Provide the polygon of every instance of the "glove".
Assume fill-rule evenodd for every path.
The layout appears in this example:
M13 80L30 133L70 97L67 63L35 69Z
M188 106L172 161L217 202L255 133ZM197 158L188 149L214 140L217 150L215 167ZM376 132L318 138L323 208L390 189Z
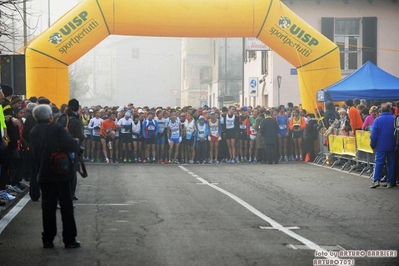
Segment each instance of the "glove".
M219 135L218 140L219 141L221 141L221 137Z
M171 140L169 138L168 140L169 146L171 144Z
M182 137L179 137L179 143L183 142L182 141Z
M208 141L211 141L211 137L209 135L208 137Z

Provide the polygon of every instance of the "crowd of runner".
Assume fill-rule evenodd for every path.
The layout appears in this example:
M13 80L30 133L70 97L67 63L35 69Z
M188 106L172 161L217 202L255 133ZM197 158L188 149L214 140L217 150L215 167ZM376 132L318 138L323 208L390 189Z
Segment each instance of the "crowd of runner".
M39 104L49 104L53 110L54 122L63 123L67 129L70 122L78 126L77 133L70 132L84 147L84 160L88 163L127 163L180 164L259 163L276 164L280 162L301 161L312 161L320 150L318 139L320 132L328 134L333 129L349 136L359 129L370 130L373 120L377 117L381 107L376 103L371 106L359 99L349 100L342 107L334 106L331 102L327 102L325 110L320 106L310 112L303 109L301 105L295 106L291 103L273 108L245 106L226 106L220 109L206 106L195 108L191 106L179 107L162 107L136 106L132 103L122 106L80 106L75 98L59 107L43 97L24 100L11 94L6 86L2 86L3 90L0 99L3 104L4 117L0 117L6 123L2 127L3 155L0 188L2 198L12 198L12 195L4 196L5 188L19 193L26 184L22 177L30 170L29 143L29 133L33 126L32 109ZM391 107L396 116L398 109L395 102Z

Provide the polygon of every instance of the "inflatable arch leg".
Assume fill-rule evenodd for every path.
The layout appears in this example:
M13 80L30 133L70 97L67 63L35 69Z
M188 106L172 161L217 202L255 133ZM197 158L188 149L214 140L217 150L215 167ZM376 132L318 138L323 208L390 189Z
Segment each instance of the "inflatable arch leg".
M27 97L44 95L57 105L68 102L69 98L69 85L68 66L82 56L110 34L139 36L190 37L257 37L298 69L301 100L304 108L311 109L316 105L316 91L326 87L341 79L339 59L339 51L336 45L306 23L278 0L239 0L235 1L227 0L176 0L172 1L158 0L84 0L74 7L32 42L26 50Z

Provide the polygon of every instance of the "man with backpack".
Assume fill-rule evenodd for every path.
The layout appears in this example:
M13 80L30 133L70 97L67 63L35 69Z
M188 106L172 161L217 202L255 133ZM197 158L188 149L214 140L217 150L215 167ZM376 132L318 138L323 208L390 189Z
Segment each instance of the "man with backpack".
M79 101L75 99L71 99L68 103L67 107L64 114L60 114L56 120L56 122L63 126L72 137L77 140L80 146L85 138L83 122L79 118L78 112L79 110ZM75 194L77 185L77 180L78 160L76 152L72 155L75 162L74 164L75 168L73 172L74 173L74 177L71 183L71 194L73 200L78 200Z

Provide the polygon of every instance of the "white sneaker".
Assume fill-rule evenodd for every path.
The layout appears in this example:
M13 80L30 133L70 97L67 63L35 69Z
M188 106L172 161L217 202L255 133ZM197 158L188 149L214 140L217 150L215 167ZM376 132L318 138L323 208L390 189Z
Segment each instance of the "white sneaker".
M10 200L10 201L15 199L16 197L8 193L7 192L6 190L2 190L1 192L0 190L0 198L6 200Z
M20 181L20 185L21 184L25 187L27 188L30 187L30 182L27 181L23 179L23 180Z
M110 162L108 158L106 158L105 161L106 164L109 164Z
M17 193L22 193L23 191L15 185L16 186L11 186L11 184L8 188L9 190Z

